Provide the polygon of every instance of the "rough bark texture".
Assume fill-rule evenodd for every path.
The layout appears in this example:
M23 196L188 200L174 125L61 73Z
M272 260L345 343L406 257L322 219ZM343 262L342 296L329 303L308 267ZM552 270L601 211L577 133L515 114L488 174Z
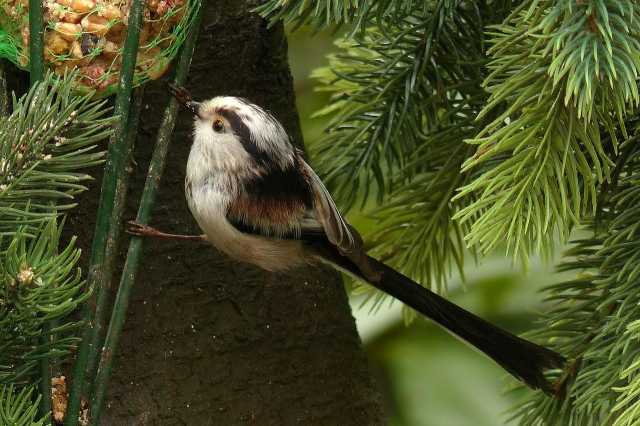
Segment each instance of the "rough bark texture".
M292 276L273 275L228 260L208 245L165 241L147 241L141 268L132 299L127 324L115 362L103 425L376 425L384 423L379 393L371 378L341 282L335 272L303 270ZM281 26L269 31L264 21L249 12L255 2L230 0L206 3L203 25L187 86L197 100L224 94L245 97L273 111L298 143L302 142L287 59L286 42ZM183 193L184 171L189 148L191 117L186 112L180 115L152 225L164 230L181 233L199 233L187 208ZM160 84L150 84L146 90L132 174L127 219L133 218L160 120L167 97ZM89 253L99 186L97 182L83 199L78 213L68 224L68 228L78 234L85 253Z

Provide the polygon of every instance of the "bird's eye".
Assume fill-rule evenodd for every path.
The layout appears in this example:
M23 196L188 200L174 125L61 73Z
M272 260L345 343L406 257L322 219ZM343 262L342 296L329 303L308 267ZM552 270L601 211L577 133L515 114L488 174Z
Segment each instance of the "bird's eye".
M218 119L216 119L213 123L213 129L214 131L219 133L223 131L224 129L224 124L222 120Z

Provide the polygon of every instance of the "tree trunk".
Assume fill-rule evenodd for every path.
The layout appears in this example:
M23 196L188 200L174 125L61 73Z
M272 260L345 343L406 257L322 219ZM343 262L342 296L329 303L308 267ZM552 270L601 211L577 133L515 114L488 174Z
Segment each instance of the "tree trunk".
M102 425L121 425L376 425L384 423L379 393L371 377L341 281L336 273L325 270L302 270L288 276L265 273L253 267L231 261L206 244L147 240L138 280L132 296L126 327L117 353ZM230 0L205 3L203 23L187 86L196 100L222 95L242 96L269 109L278 117L299 145L302 141L287 57L286 39L280 25L269 31L264 21L249 12L258 2ZM183 196L183 183L192 125L191 115L183 111L179 118L152 224L160 229L180 233L199 233ZM133 219L167 96L161 84L147 85L136 147L126 219ZM97 182L83 198L79 212L68 224L68 231L79 234L84 253L88 255L99 191ZM122 249L123 254L128 240L125 236Z

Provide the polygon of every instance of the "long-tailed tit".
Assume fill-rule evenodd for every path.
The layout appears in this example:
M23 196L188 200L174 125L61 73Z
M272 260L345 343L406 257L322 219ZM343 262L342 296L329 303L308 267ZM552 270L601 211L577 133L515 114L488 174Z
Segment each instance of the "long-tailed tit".
M195 116L193 141L186 169L185 191L189 208L205 235L191 236L167 234L145 225L130 223L128 232L141 236L206 240L218 249L235 259L256 265L268 271L286 271L304 265L326 263L372 285L408 305L481 351L514 376L533 388L554 394L554 387L544 376L546 370L564 367L564 358L557 353L516 336L491 324L432 292L367 254L363 249L360 235L344 219L320 179L293 145L281 124L269 113L255 105L237 97L218 97L202 102L194 102L184 88L172 88L173 95Z

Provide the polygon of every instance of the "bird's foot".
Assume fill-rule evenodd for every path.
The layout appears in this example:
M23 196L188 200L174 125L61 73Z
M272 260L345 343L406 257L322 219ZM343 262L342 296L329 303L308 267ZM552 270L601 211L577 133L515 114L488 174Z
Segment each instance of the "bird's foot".
M157 229L150 226L133 221L129 221L127 224L126 232L132 235L143 237L160 237L164 234Z

